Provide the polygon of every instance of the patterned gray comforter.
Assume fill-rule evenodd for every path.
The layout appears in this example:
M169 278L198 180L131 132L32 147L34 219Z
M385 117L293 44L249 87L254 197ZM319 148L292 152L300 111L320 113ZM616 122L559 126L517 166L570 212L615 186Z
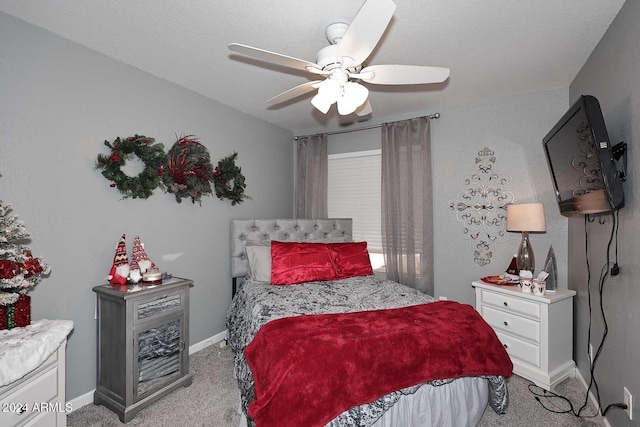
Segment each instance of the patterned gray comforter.
M254 386L252 373L244 357L244 350L262 326L268 322L279 318L309 314L349 312L402 307L426 303L434 301L433 297L394 282L374 276L350 278L331 282L314 282L288 286L273 286L267 283L245 279L234 299L227 314L226 325L229 332L229 341L234 354L234 373L238 381L241 394L241 405L245 413L254 396ZM346 426L369 427L404 394L414 394L422 384L387 394L373 403L359 406L344 412L327 425L331 427ZM508 405L508 392L504 377L488 376L489 392L489 403L496 412L503 414ZM426 383L434 387L451 382L453 378ZM250 426L252 421L248 419Z

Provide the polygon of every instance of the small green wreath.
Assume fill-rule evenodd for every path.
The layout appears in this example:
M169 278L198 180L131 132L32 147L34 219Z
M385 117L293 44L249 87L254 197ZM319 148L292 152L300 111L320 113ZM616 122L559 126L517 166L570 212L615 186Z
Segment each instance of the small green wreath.
M140 134L123 139L119 137L112 143L105 140L104 144L112 150L110 155L98 154L95 167L102 170L102 175L112 182L111 187L116 188L123 194L123 198L148 198L159 184L166 158L163 144L154 144L154 139ZM134 177L127 176L121 169L127 160L131 160L135 155L146 165L141 173Z
M219 161L217 166L214 171L214 187L216 195L220 200L230 200L232 205L237 205L249 197L243 194L246 187L245 178L241 172L241 168L234 164L238 154L235 151L233 154L224 158Z

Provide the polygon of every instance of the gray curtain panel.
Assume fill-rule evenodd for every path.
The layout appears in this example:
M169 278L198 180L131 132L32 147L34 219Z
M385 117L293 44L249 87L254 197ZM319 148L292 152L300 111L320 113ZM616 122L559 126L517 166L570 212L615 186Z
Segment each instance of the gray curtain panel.
M295 218L327 218L328 214L327 205L328 170L327 134L318 134L309 136L299 137L297 141L296 154L297 161L295 207Z
M382 241L388 278L419 290L430 295L434 294L433 272L432 180L431 176L430 123L428 118L422 117L408 120L384 124L382 128Z

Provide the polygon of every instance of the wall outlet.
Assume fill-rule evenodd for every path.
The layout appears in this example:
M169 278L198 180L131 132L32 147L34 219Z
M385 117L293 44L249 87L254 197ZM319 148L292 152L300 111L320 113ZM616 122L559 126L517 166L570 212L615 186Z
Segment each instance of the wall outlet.
M626 412L630 420L632 420L633 408L633 399L631 394L628 389L624 386L624 402L627 406Z

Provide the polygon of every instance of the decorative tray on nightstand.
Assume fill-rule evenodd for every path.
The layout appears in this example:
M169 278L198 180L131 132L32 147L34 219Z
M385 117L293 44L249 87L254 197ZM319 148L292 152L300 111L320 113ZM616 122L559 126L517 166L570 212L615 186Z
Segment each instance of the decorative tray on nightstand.
M481 278L482 281L490 284L499 285L511 286L515 285L519 283L519 279L514 279L510 277L506 276L498 275L493 276L488 276Z

